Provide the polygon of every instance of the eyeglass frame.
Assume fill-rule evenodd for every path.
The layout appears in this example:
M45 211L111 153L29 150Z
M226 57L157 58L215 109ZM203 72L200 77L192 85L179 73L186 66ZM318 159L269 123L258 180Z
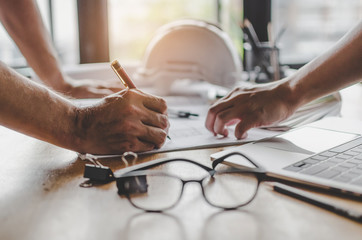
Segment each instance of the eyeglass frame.
M212 164L212 168L209 167L192 160L184 158L163 159L154 163L150 164L146 166L130 170L131 171L126 172L115 178L117 183L118 193L121 196L125 196L133 207L149 212L160 212L168 210L172 208L178 204L182 196L185 185L190 182L196 182L200 184L203 196L206 202L212 206L218 208L225 210L232 210L237 209L244 206L248 204L254 200L258 192L259 186L262 181L275 181L275 179L271 177L267 176L265 169L261 166L255 162L251 160L248 156L239 152L232 152L214 160ZM208 176L203 177L202 179L196 180L195 179L189 180L185 180L177 176L170 174L163 172L165 171L149 170L149 169L171 162L187 162L198 166L208 172L210 176L213 176L216 172L221 173L246 173L255 174L257 182L254 194L251 197L247 202L241 204L234 207L224 207L216 205L210 202L205 195L204 188L202 183ZM171 177L179 179L182 183L181 193L179 197L175 203L170 206L163 209L157 210L152 210L143 208L134 204L129 193L122 193L121 187L123 183L122 179L129 177L146 176L150 172L159 174L164 176ZM255 168L246 167L241 169L233 167L231 170L218 171L217 172L215 168L227 158L234 155L238 155L249 161Z

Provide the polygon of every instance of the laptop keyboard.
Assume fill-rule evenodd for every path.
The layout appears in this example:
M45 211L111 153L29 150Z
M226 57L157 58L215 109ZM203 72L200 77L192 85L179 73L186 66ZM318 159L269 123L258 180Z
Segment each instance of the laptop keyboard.
M313 156L293 164L284 168L286 170L319 177L332 180L338 182L348 183L362 187L362 136L349 142L339 146L330 149L326 151Z

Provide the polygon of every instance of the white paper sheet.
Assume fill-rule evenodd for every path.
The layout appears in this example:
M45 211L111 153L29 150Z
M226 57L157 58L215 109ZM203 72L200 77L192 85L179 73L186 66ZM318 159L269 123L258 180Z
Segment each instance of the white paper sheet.
M198 117L180 118L173 116L173 114L169 114L170 127L168 136L172 139L171 140L167 139L165 143L161 148L146 152L140 153L138 154L145 154L156 153L180 150L186 150L213 147L233 145L239 144L250 141L253 141L264 138L273 136L281 132L272 131L261 129L251 129L248 133L248 137L245 139L237 140L234 135L234 127L229 127L229 136L227 137L218 136L216 137L205 128L205 121L209 105L206 100L198 97L166 97L166 102L167 100L169 110L173 112L184 111L200 114ZM88 105L98 100L87 100L83 101L77 100L78 104L83 105ZM98 155L97 158L114 157L118 155Z
M248 132L248 137L245 139L237 140L234 135L234 127L229 127L229 137L217 136L215 137L212 133L207 130L205 126L205 120L209 106L200 99L194 98L186 98L186 102L180 103L183 101L181 97L178 105L174 100L168 100L168 106L171 111L186 111L199 114L199 117L179 118L170 115L169 119L170 123L169 135L172 140L167 140L163 147L160 149L154 150L150 152L163 152L177 150L193 149L211 147L239 144L244 142L257 140L262 138L276 135L278 132L259 129L253 129Z

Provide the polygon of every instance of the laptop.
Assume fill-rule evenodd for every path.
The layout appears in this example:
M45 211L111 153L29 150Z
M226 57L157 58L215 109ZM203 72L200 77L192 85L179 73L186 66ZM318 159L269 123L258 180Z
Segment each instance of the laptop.
M355 196L362 197L362 122L355 120L349 120L341 118L326 118L310 124L300 127L270 138L263 139L219 152L211 155L212 160L231 152L240 152L247 156L258 163L266 169L268 175L281 179L320 188L327 189L331 191ZM236 167L244 165L243 160L237 157L233 157L227 160L227 164Z

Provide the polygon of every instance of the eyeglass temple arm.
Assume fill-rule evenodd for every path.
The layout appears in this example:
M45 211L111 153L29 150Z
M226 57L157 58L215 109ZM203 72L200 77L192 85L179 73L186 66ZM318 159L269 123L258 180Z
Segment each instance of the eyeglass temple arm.
M174 161L187 162L196 165L208 172L212 171L214 170L210 168L195 161L187 159L181 158L177 158L173 159L160 159L152 162L148 162L143 164L139 164L139 166L135 165L137 166L130 167L129 171L123 172L121 173L123 174L117 174L118 177L122 177L121 176L134 171L146 170L169 162L176 162Z
M259 165L255 162L253 161L247 156L246 155L239 152L233 152L229 153L225 155L214 160L212 164L213 169L215 169L217 165L221 163L227 158L234 155L238 155L241 156L247 160L257 168L259 169L263 169L263 167Z

